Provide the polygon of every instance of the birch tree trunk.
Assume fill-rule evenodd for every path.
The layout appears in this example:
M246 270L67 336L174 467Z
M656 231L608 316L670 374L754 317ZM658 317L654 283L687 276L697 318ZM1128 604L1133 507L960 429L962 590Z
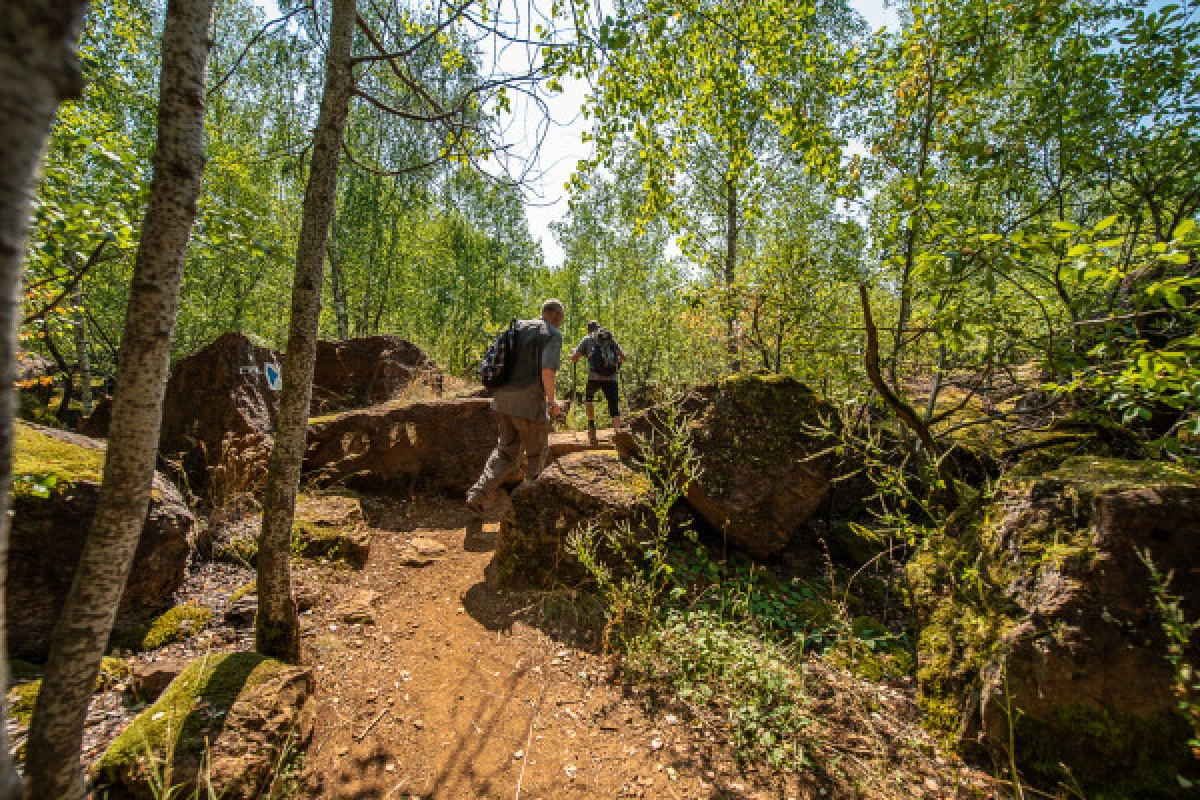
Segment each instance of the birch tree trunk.
M260 653L294 663L300 660L300 641L297 611L291 588L290 556L295 504L307 432L319 323L326 246L335 204L338 170L353 81L351 59L356 13L355 0L333 0L329 31L324 92L315 133L309 179L305 195L292 294L289 334L284 364L277 431L269 463L257 565L258 612L256 622L256 648Z
M85 790L80 754L85 719L101 660L147 514L161 422L161 413L184 259L200 193L205 160L204 118L205 80L213 0L169 0L162 42L162 68L154 172L132 280L101 493L93 523L54 635L31 726L26 761L26 798L82 800Z
M45 145L60 101L79 95L83 85L76 51L86 3L82 0L16 0L5 3L0 18L0 143L0 721L8 719L5 698L8 671L5 620L5 577L10 529L9 513L14 432L16 357L21 305L21 272L26 249L33 193ZM0 724L0 800L13 800L21 794L21 781L11 759L6 725Z

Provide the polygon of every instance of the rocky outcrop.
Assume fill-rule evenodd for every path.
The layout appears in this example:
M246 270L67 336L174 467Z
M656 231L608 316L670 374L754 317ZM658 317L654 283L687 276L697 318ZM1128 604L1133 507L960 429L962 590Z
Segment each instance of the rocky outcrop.
M548 587L573 584L587 576L568 546L568 537L582 525L590 524L598 531L618 532L626 522L635 529L647 520L650 513L652 487L647 479L622 461L611 450L567 454L546 467L537 480L521 485L511 495L512 504L501 523L495 554L490 570L490 580L495 584L514 587Z
M181 461L191 489L198 491L210 487L210 469L246 461L244 470L234 467L231 472L250 471L242 482L248 491L265 473L265 462L260 457L262 452L268 452L278 418L278 388L272 388L269 371L281 371L282 359L276 351L257 345L243 333L224 333L206 347L177 363L171 373L164 400L160 450L164 456Z
M830 426L836 423L836 414L808 387L788 377L744 374L692 389L679 403L657 407L633 418L634 429L651 443L662 440L669 415L689 431L700 476L690 484L686 498L697 513L732 545L762 560L781 552L818 508L834 476L833 436Z
M419 347L395 335L379 335L346 340L318 342L315 366L312 407L314 414L323 414L335 409L358 408L386 403L393 400L414 383L419 383L440 397L442 384L442 373Z
M478 476L495 444L497 431L488 400L471 398L422 402L399 406L381 406L345 413L310 424L303 470L306 475L321 485L343 484L357 488L441 491L451 493L465 492Z
M17 427L13 524L8 558L7 617L9 653L15 656L39 661L48 652L49 638L69 589L99 498L104 444L79 435L20 423ZM170 596L184 581L195 521L176 488L156 473L149 512L118 611L116 627L130 626L166 608Z
M991 501L972 501L909 563L919 627L919 677L922 705L930 721L951 735L999 748L1007 747L1011 731L1019 764L1029 777L1051 786L1064 777L1058 764L1065 764L1087 793L1103 788L1119 796L1173 796L1181 791L1176 774L1196 776L1197 766L1187 749L1188 727L1177 713L1162 619L1155 605L1145 554L1162 570L1175 572L1171 592L1183 597L1185 617L1196 620L1200 608L1200 478L1152 462L1086 457L1069 459L1051 472L1005 478Z
M149 779L155 764L171 754L171 774L184 795L209 781L218 795L229 800L249 800L263 796L285 752L298 753L312 738L315 681L309 669L285 665L257 654L244 652L205 656L191 663L167 688L153 705L142 712L117 738L92 769L94 787L112 800L147 800L155 796Z

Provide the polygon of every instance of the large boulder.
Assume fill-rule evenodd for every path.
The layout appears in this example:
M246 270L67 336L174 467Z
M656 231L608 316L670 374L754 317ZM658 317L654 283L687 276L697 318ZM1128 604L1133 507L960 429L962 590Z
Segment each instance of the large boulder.
M919 681L922 705L930 722L951 736L1005 750L1014 741L1016 760L1027 776L1049 787L1066 778L1059 765L1066 765L1087 793L1102 789L1114 796L1172 796L1183 793L1177 775L1200 779L1187 745L1188 725L1178 712L1161 613L1156 607L1146 555L1159 571L1175 573L1170 592L1183 598L1181 609L1189 621L1200 615L1200 478L1159 463L1079 456L1044 474L1008 476L989 500L973 500L910 561L909 571L919 628Z
M452 493L465 492L477 478L496 442L497 429L487 398L441 400L403 405L385 405L343 413L327 419L315 420L310 424L303 471L320 485L342 484L371 489L391 488L405 490L422 489Z
M254 653L242 652L200 657L179 674L151 707L146 709L116 738L92 769L94 788L112 800L149 800L156 797L151 777L169 766L173 785L184 795L210 784L219 796L228 800L248 800L263 797L277 769L290 767L312 737L315 681L309 669L284 664Z
M48 651L50 636L70 586L98 502L105 444L79 435L33 425L17 424L14 466L15 482L13 496L14 514L8 558L6 613L10 655L39 661ZM160 475L155 475L148 514L118 611L117 628L135 624L162 610L185 577L195 521L177 489Z
M625 463L612 451L574 452L561 457L545 468L537 480L523 484L511 494L511 505L501 523L489 577L494 584L519 588L537 587L542 588L576 584L587 576L568 545L568 538L582 526L589 525L597 532L619 532L627 524L635 531L650 518L653 488L647 478ZM603 552L605 543L597 541ZM611 565L619 566L614 558Z
M380 335L339 341L319 341L315 364L312 409L316 415L336 409L356 408L382 404L393 400L414 383L422 385L435 394L441 395L442 373L419 347L395 335Z
M787 376L744 374L690 390L679 402L654 408L634 418L634 428L654 446L668 433L670 417L689 432L700 476L690 484L685 498L695 511L733 546L763 560L780 553L818 508L834 476L836 464L833 450L836 413L807 386Z
M171 373L164 400L160 450L167 458L179 458L193 490L209 487L210 469L242 460L259 466L261 459L244 457L247 452L268 452L278 419L278 391L271 386L267 370L280 370L282 361L277 351L258 345L242 333L232 332L223 334L206 347L177 363ZM261 476L261 466L246 470L245 488L251 488Z

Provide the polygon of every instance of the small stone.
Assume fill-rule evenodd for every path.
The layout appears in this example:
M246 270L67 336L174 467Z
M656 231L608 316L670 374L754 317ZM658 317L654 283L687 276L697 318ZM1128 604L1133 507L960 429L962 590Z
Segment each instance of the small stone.
M346 756L349 752L349 748L344 746L338 749L337 754L340 758Z
M666 724L674 726L679 724L679 720L678 717L672 714L669 714L665 716L664 720Z
M650 745L653 750L658 750L662 749L663 745L663 740L656 738L651 741Z
M574 765L567 765L564 767L564 771L568 778L572 780L576 777L577 771L577 767Z
M394 763L390 763L385 766L385 771L392 773L396 771L396 766Z
M518 750L512 755L515 760L521 760L524 756L524 749Z
M415 719L413 722L413 726L418 730L423 730L426 724L420 719Z

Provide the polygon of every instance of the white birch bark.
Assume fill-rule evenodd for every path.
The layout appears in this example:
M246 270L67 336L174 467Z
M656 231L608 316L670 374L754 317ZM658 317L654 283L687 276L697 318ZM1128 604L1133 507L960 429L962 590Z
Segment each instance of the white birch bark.
M154 173L131 285L101 494L92 527L54 635L29 737L26 766L26 798L84 799L85 789L80 753L85 719L102 658L148 511L181 277L190 233L196 213L205 162L204 116L205 80L213 0L169 0L162 42L162 67Z
M326 246L335 206L338 170L353 83L351 59L356 13L355 0L333 0L329 30L325 86L315 134L309 179L305 195L292 294L290 322L276 435L269 463L257 565L258 610L256 624L256 649L261 653L294 663L300 660L299 624L291 586L290 557L295 504L307 434L319 324Z
M21 272L26 249L33 192L41 165L41 158L59 105L64 100L78 95L83 86L76 52L85 8L84 0L14 0L5 3L0 18L0 722L7 719L5 694L8 670L5 628L4 584L10 531L10 499L14 434L16 357L21 304ZM6 726L0 724L0 800L13 800L21 795L21 782L11 758Z

